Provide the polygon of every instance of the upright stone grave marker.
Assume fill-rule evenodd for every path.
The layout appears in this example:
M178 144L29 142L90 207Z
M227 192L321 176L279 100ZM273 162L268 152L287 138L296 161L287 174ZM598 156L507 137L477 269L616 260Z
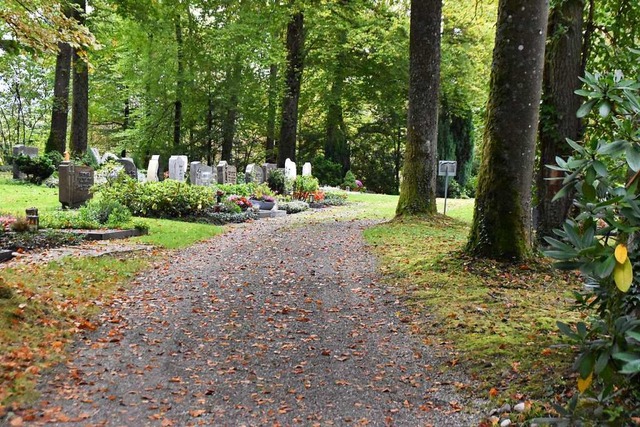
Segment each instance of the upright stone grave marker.
M208 186L212 184L213 178L213 167L205 165L202 165L200 169L200 173L198 177L197 178L197 183L195 184L199 185Z
M247 183L252 182L260 184L266 181L264 171L262 167L254 163L252 163L246 166L245 173L245 179Z
M59 164L59 200L64 208L77 208L83 204L93 196L89 191L94 182L94 173L93 168L86 166L78 166L66 161Z
M188 162L188 157L183 155L178 156L171 156L169 160L169 178L175 180L179 181L184 182L187 170Z
M159 159L160 155L153 155L150 160L149 163L147 170L147 181L150 182L158 182L158 177Z
M264 172L264 178L267 182L272 171L277 170L277 164L273 163L265 163L262 165Z
M306 162L303 166L302 172L302 176L312 176L312 166L310 162Z
M199 184L198 183L198 179L201 171L202 163L199 161L194 161L190 163L189 168L190 184L193 185L201 185Z
M217 182L220 184L236 184L237 176L237 171L235 166L228 165L227 161L221 160L216 168L217 172Z
M133 179L137 181L138 181L138 173L137 168L132 158L125 157L117 160L117 163L123 165L125 172L128 175Z
M32 158L38 157L39 152L37 147L30 146L26 146L21 144L13 146L12 154L14 158L20 155L24 155L28 156ZM27 176L19 171L18 166L16 162L14 162L12 171L13 173L13 179L18 179L23 180Z
M296 163L287 158L285 162L285 177L290 179L295 180L297 176Z

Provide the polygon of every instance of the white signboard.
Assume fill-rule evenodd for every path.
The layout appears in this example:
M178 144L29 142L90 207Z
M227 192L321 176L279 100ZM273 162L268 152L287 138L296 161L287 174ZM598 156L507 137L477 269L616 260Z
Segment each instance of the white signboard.
M438 168L438 176L455 176L457 172L457 162L455 161L439 161Z

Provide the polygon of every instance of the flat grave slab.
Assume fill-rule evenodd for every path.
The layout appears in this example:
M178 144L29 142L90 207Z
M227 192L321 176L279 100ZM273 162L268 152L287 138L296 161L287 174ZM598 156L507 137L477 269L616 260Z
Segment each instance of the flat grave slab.
M286 211L276 210L261 210L257 213L260 219L267 218L273 218L287 216Z
M136 229L132 229L128 230L93 230L85 233L85 240L104 240L121 239L138 236L142 235L146 233Z

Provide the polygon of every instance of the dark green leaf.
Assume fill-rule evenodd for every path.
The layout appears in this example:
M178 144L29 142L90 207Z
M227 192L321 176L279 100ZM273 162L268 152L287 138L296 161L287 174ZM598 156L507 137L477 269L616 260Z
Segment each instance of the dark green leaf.
M577 118L583 118L588 115L591 110L595 104L597 100L593 99L592 99L583 104L578 110L576 114Z

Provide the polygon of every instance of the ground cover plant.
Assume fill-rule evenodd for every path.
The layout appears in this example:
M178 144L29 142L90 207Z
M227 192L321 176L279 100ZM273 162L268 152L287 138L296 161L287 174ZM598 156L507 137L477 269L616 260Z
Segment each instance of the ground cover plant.
M126 287L135 273L148 265L148 258L128 256L124 258L109 257L67 259L43 265L31 265L0 269L0 417L10 408L12 403L19 403L33 398L34 383L41 371L64 359L65 346L72 341L74 334L80 330L93 330L95 317L103 307L108 306L112 298Z
M448 365L441 369L465 369L473 381L459 385L471 394L491 398L497 407L525 401L527 410L523 415L512 415L514 421L523 421L528 418L554 413L553 403L567 401L574 393L578 377L571 370L574 349L556 328L556 320L572 321L578 318L571 310L573 306L572 290L579 289L575 282L575 273L560 273L547 261L542 259L519 265L511 265L490 261L476 261L462 255L473 210L473 200L449 200L448 217L438 216L432 219L412 217L386 222L365 231L365 237L379 258L384 279L400 296L410 309L411 315L402 318L403 322L411 323L413 331L429 343L437 346L448 359ZM360 217L392 219L398 197L349 193L350 211L357 210ZM441 211L443 200L438 199L438 206Z

